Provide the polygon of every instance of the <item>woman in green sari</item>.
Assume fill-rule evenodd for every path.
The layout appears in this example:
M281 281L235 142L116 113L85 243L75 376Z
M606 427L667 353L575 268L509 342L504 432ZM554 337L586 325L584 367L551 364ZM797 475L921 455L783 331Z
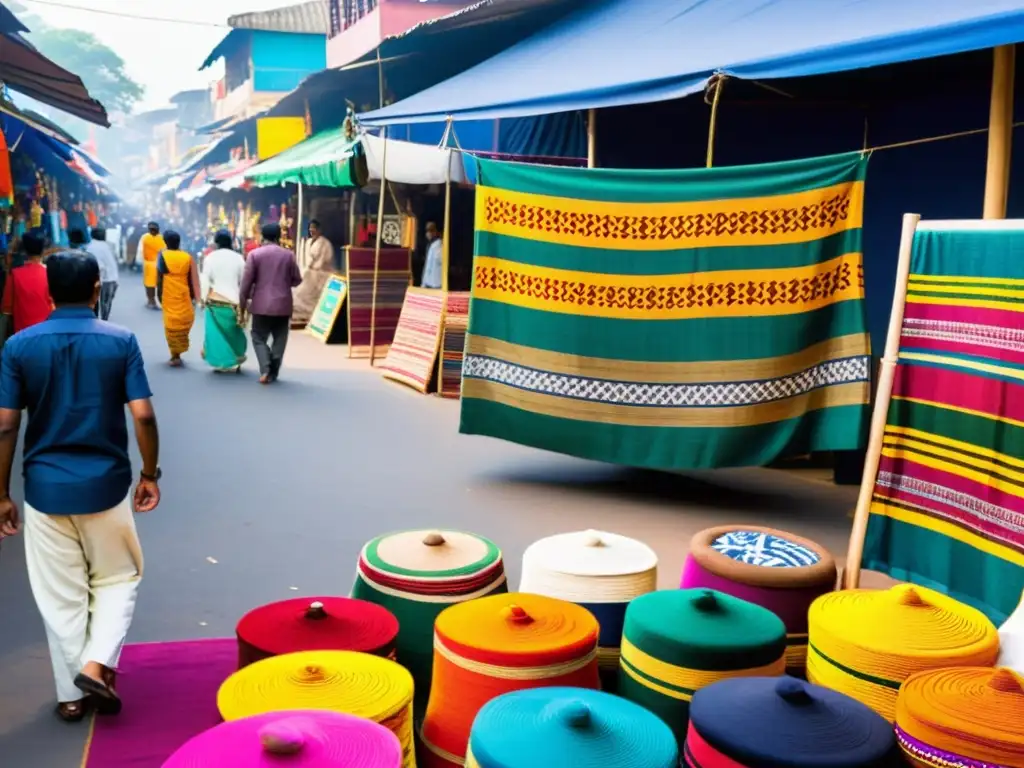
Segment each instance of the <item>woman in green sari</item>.
M232 237L225 229L215 234L214 243L217 248L204 258L201 271L202 297L205 308L205 329L203 357L214 370L220 372L239 372L246 359L247 341L242 322L242 311L240 307L240 287L245 267L244 256L231 249Z

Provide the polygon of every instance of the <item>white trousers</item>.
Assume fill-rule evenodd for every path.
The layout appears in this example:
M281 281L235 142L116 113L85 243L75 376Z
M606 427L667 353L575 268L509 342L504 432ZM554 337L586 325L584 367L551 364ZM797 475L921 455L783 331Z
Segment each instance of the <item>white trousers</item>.
M74 686L74 678L87 662L97 662L112 669L116 667L134 613L138 587L143 573L143 560L130 499L126 499L117 506L101 513L65 516L44 514L25 504L24 524L26 555L30 585L45 626L59 702L68 702L80 700L83 694Z

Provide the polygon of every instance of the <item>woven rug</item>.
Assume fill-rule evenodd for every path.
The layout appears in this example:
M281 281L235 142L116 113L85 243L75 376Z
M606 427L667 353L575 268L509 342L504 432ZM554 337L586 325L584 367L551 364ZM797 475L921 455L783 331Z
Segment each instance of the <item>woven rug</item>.
M863 567L942 591L986 613L998 625L1015 610L1024 590L1024 322L1024 231L928 231L915 235L899 355L864 550Z
M865 321L861 245L866 157L850 154L766 165L662 171L561 168L479 160L471 312L463 368L460 430L602 462L664 470L766 465L785 456L860 448L866 442L871 392L869 342Z
M236 640L232 638L129 645L123 649L117 689L125 704L122 713L113 717L95 717L83 764L83 768L157 768L187 740L221 722L216 703L216 695L221 684L238 668L238 650Z
M459 398L461 394L461 385L466 331L468 327L470 292L448 292L447 301L442 332L441 352L442 356L442 366L439 392L442 397Z
M395 337L387 356L380 368L384 377L407 385L422 393L427 392L435 371L442 329L442 320L445 303L445 293L439 290L420 288L408 288Z
M406 291L411 284L411 253L408 249L392 248L382 248L377 276L376 307L373 308L374 265L375 252L374 248L359 248L347 247L347 268L348 298L349 358L365 358L370 356L371 335L376 349L376 356L384 358L394 338ZM376 327L375 332L371 333L371 317Z

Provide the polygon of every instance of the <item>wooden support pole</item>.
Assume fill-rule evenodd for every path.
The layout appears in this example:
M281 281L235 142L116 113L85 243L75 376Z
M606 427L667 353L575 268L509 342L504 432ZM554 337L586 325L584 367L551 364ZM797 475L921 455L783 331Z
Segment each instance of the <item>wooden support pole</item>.
M714 149L717 125L718 112L721 94L724 86L725 78L721 75L716 75L712 84L714 91L711 106L711 112L709 122L709 129L707 145L706 164L707 169L713 167Z
M306 257L305 240L308 239L304 236L303 225L304 195L303 182L297 183L297 209L295 218L296 220L296 240L295 245L300 257L300 263L304 272L307 266Z
M1011 44L993 49L993 71L990 108L987 163L983 215L984 219L1002 219L1006 217L1009 184L1012 141L1014 101L1015 46Z
M593 168L597 167L596 160L596 132L597 128L596 124L597 116L597 112L595 108L590 108L587 114L587 156L588 168Z
M447 155L445 190L445 204L443 218L442 245L441 290L447 293L449 285L450 249L451 198L451 165L454 159L454 153L452 149L446 147Z
M876 389L868 443L861 485L856 506L844 574L844 588L850 589L858 587L865 539L869 518L871 500L878 471L885 428L896 368L907 293L913 240L920 218L920 214L904 214L898 260L895 287L888 331Z
M387 127L383 127L382 131L383 145L379 200L378 205L374 262L374 272L371 297L370 366L374 366L376 347L375 327L376 313L376 303L379 272L380 253L382 245L383 219L386 195L386 188L387 152L388 148L387 137Z

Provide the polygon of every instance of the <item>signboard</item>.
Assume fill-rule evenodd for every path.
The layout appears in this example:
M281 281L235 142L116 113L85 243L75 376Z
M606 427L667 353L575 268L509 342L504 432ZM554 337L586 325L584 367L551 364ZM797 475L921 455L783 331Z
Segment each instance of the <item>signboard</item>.
M324 343L328 342L346 299L347 291L347 282L342 276L332 275L324 286L307 328L308 333Z
M258 118L256 122L257 144L256 155L262 162L307 139L306 124L304 117L270 117L268 118Z

